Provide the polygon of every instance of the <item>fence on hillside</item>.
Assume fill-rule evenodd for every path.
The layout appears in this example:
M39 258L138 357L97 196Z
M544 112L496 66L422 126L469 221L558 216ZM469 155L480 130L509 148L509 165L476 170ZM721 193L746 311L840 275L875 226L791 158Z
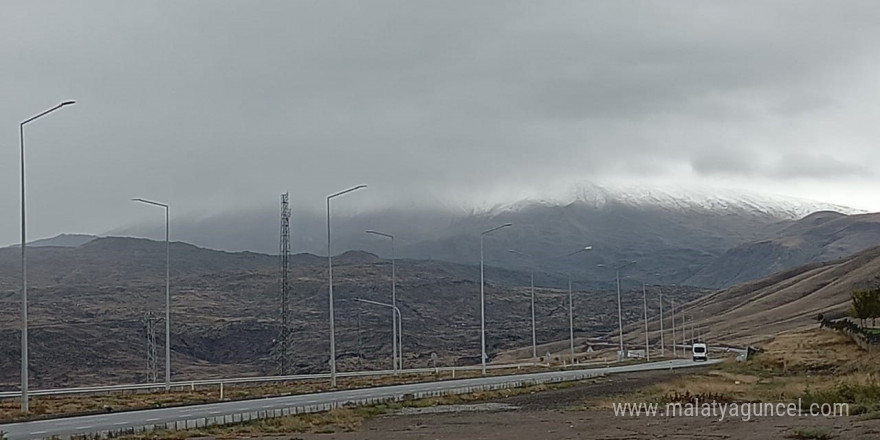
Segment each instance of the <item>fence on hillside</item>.
M849 335L853 341L863 349L870 352L880 350L880 334L868 330L872 330L861 326L854 322L846 318L832 320L821 316L819 320L821 328L828 328Z

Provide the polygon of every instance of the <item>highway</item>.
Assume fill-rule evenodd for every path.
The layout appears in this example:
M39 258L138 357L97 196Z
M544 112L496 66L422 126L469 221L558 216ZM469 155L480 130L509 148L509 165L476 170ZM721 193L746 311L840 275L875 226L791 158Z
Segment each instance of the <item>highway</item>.
M226 402L169 408L144 410L33 421L0 425L0 429L11 440L45 438L54 436L67 437L71 435L121 431L149 426L173 424L183 421L217 420L226 417L232 422L235 415L253 413L262 418L269 412L287 410L294 408L327 405L343 405L349 403L364 403L368 400L384 400L422 393L464 392L472 387L510 386L537 381L557 382L567 380L576 380L599 375L711 365L721 361L695 362L679 359L658 362L621 366L499 376L429 382L317 393L250 400Z
M319 373L283 376L265 376L213 379L181 381L171 382L171 389L187 389L191 387L201 387L220 384L229 385L251 383L320 380L326 380L330 378L330 373ZM162 390L166 385L161 382L155 383L109 385L33 390L28 391L30 396L52 396L103 393L121 391L146 390ZM480 370L481 365L471 365L467 366L405 369L401 374L428 374L438 372L456 372ZM396 372L392 370L369 370L365 371L341 372L336 375L341 378L350 377L391 376ZM530 362L526 363L487 365L487 369L514 369L548 365L537 363ZM0 398L16 398L21 395L21 391L1 391Z

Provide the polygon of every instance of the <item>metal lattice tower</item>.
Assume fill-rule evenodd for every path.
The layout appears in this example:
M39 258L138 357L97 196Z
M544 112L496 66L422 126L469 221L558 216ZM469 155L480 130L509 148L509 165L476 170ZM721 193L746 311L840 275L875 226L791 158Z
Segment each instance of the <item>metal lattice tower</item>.
M278 339L277 354L279 358L279 367L281 376L289 374L291 349L292 323L289 316L289 265L290 243L290 218L289 197L288 193L281 194L281 214L280 247L279 252L281 316L281 326L280 335Z
M152 312L148 312L144 318L147 341L147 383L154 383L158 382L158 363L156 341L156 336L155 334L157 321Z

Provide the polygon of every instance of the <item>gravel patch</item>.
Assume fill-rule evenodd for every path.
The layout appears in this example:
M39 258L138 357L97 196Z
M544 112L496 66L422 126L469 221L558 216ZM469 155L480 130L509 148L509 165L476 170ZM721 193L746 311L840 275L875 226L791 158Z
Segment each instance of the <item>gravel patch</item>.
M405 408L401 409L392 413L392 415L422 415L429 414L452 413L479 412L492 412L516 410L520 407L508 404L493 402L485 403L450 405L418 408L419 407Z

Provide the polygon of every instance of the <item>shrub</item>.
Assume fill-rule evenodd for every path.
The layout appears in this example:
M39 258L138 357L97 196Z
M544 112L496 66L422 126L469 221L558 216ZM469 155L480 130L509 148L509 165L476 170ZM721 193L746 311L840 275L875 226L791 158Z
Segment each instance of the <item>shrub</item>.
M827 429L818 427L814 428L810 427L811 428L797 428L793 430L791 434L788 435L789 438L800 439L825 440L833 438L835 436Z

